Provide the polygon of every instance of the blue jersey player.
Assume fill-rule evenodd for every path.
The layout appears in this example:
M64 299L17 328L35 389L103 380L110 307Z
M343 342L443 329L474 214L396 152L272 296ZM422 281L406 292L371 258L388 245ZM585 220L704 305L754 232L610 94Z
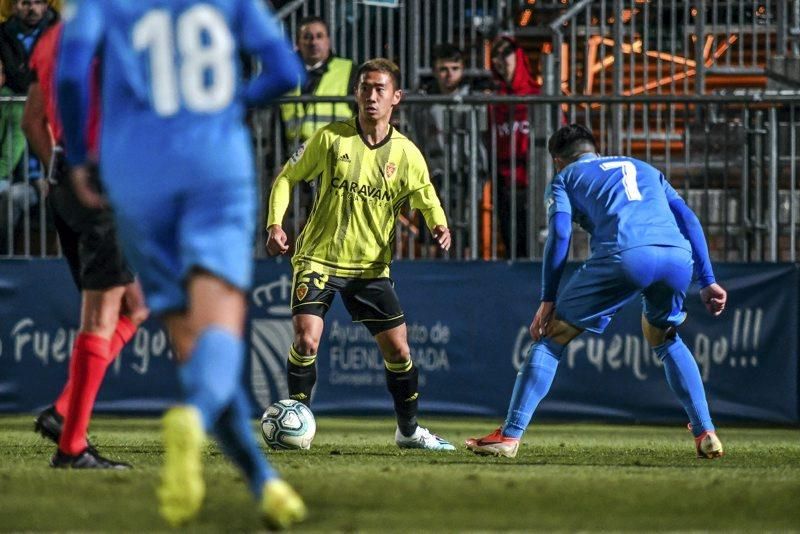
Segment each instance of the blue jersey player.
M574 124L560 129L550 138L548 147L558 172L545 193L549 219L549 233L545 248L541 303L529 329L535 342L518 374L504 425L487 436L467 440L467 447L477 453L510 457L516 456L520 439L530 422L534 411L551 386L562 352L567 344L585 330L602 334L617 310L641 294L643 305L642 328L645 337L663 363L668 383L687 413L699 458L716 458L724 453L712 423L699 370L693 356L675 330L685 320L684 299L694 273L701 287L700 295L709 312L716 317L724 310L727 294L715 281L702 228L697 218L657 169L641 161L627 157L599 157L592 133L583 126ZM559 283L567 258L573 220L591 235L591 255L559 293Z
M151 310L163 318L174 345L185 403L169 410L164 417L165 464L159 494L161 514L172 524L184 523L198 513L205 492L200 462L205 432L213 432L225 453L241 468L269 526L284 527L303 518L306 512L302 500L269 466L254 439L249 422L250 405L240 384L244 357L243 332L247 293L252 277L252 243L256 211L253 155L249 135L243 124L244 106L265 102L296 86L304 77L303 68L261 0L81 0L75 12L67 14L58 69L58 93L65 133L66 151L76 189L88 203L99 202L87 183L88 160L85 132L89 71L95 55L101 58L102 133L99 162L103 185L115 213L126 254L139 275ZM263 72L245 84L240 81L240 52L254 53L262 62Z

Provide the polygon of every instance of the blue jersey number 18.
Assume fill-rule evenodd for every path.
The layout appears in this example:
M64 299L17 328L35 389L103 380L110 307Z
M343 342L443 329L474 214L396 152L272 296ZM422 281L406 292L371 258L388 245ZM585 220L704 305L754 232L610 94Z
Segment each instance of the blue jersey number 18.
M190 112L209 113L221 110L228 106L233 98L235 89L234 40L222 14L212 6L205 4L198 4L179 15L173 27L171 12L163 9L151 10L140 19L133 28L133 45L136 51L149 51L152 100L156 113L165 117L173 115L178 112L182 103ZM177 46L179 67L175 65L175 52Z

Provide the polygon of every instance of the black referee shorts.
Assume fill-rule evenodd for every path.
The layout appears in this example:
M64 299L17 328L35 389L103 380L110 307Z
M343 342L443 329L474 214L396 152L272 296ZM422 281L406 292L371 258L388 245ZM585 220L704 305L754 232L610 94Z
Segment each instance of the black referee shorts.
M111 209L94 210L86 207L76 198L64 166L57 170L56 183L52 183L47 198L47 205L55 225L63 253L67 261L74 280L80 290L105 290L113 287L130 284L135 278L125 259L118 239Z
M309 270L294 273L291 304L292 315L309 314L324 318L334 299L336 293L340 293L343 302L353 321L363 323L373 336L401 325L405 323L403 312L394 289L394 284L390 278L374 278L370 279L348 278L325 275Z

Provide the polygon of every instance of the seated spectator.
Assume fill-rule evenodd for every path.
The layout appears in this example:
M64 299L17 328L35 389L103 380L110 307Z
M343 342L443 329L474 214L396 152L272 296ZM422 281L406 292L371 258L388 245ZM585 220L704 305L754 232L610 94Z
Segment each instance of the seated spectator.
M480 132L486 130L486 110L481 107L476 117L478 130L473 132L471 112L472 106L434 104L415 107L413 115L413 125L416 141L428 161L431 177L449 219L453 240L453 248L458 256L462 256L469 245L470 175L471 135L478 135L477 174L481 177L485 176L487 155ZM421 94L460 96L481 92L485 89L479 82L465 79L465 63L462 51L452 44L446 43L434 47L432 60L434 80L421 88Z
M306 68L307 74L306 83L288 95L344 96L353 94L356 70L351 60L335 56L332 52L328 26L325 20L315 15L301 19L297 36L297 48ZM286 104L281 106L286 138L290 147L306 141L320 127L337 120L346 120L354 115L350 103L332 103Z
M532 251L528 250L529 229L528 214L528 167L530 147L530 119L527 104L497 104L489 106L490 120L496 139L498 190L495 195L501 235L509 258L528 258ZM502 36L493 43L491 51L492 70L497 86L496 95L540 95L540 85L534 80L528 56L513 38ZM516 220L516 233L512 237L512 220ZM512 214L512 192L516 202ZM516 190L512 191L512 179L516 184ZM514 240L517 244L512 251Z

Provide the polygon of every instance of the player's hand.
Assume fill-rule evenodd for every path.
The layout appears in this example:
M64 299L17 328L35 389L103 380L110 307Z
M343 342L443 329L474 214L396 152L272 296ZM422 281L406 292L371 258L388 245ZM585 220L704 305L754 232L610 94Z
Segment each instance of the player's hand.
M92 173L92 168L87 164L71 167L70 174L73 189L76 196L80 202L89 208L96 209L101 209L107 207L107 201L98 189L93 180Z
M287 243L287 236L280 225L274 224L268 228L268 238L266 244L268 254L272 256L281 255L285 254L288 251L289 247Z
M529 328L530 333L534 341L538 341L543 337L547 335L550 325L554 316L555 308L555 302L542 301Z
M433 230L433 236L437 241L441 249L446 251L449 250L451 243L451 236L449 228L443 225L436 225Z
M719 316L724 311L727 300L727 292L722 287L715 283L714 283L700 290L700 297L709 312L714 316Z

